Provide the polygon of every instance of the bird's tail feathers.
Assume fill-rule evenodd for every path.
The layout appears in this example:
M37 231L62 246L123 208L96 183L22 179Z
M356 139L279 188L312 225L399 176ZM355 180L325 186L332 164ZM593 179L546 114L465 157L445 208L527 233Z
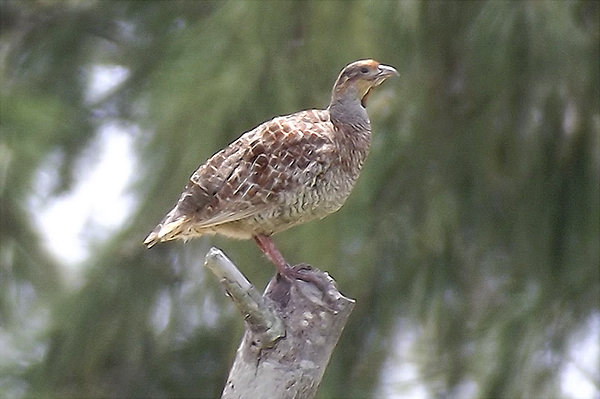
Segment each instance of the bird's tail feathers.
M177 238L182 232L187 219L186 217L181 217L177 219L172 221L166 221L158 225L148 236L144 241L144 244L149 248L153 246L157 243L172 240Z

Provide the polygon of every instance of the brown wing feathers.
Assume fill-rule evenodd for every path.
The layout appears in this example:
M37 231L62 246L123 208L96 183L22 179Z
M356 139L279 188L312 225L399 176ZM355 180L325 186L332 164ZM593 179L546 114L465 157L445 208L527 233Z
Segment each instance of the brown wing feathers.
M192 175L176 206L146 239L145 243L150 246L158 242L176 238L180 235L199 235L212 231L201 231L221 224L231 222L257 214L282 201L282 195L291 195L302 190L302 186L311 183L321 166L309 168L314 157L320 148L329 141L327 136L328 120L318 111L305 111L285 117L279 117L265 123L244 135L224 149L214 155Z
M227 147L214 155L192 175L177 204L144 241L148 246L175 238L186 238L211 233L217 233L236 238L249 238L259 235L269 235L303 222L322 217L340 208L350 193L369 150L370 142L370 123L365 107L369 91L390 76L399 74L395 69L372 60L361 60L350 64L341 72L333 88L330 106L325 110L311 110L273 119L246 133Z

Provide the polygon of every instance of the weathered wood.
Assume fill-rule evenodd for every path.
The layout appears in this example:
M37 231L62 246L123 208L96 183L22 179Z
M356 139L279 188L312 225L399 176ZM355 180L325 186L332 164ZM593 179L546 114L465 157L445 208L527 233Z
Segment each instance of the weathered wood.
M328 274L306 265L294 266L303 273L303 280L290 281L277 275L271 280L262 296L243 276L219 249L212 248L206 256L206 265L218 276L244 317L246 328L223 392L222 399L263 398L292 399L309 399L315 396L331 355L354 305L354 301L345 297L338 291L334 281Z

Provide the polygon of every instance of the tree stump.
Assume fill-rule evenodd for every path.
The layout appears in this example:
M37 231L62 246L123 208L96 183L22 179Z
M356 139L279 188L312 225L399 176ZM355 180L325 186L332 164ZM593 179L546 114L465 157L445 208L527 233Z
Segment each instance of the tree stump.
M306 280L289 280L277 275L270 281L263 295L258 292L227 257L219 249L212 247L206 256L205 264L219 279L243 315L246 329L239 347L222 395L222 399L237 399L248 398L307 399L314 398L332 353L355 303L352 299L346 298L339 292L333 279L326 273L306 265L293 266L302 270L303 276L307 276Z

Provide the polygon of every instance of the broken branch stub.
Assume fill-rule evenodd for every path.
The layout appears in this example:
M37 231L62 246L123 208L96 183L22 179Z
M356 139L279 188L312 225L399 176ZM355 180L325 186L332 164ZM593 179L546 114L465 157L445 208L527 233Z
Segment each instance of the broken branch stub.
M302 280L290 280L277 275L271 280L262 296L258 292L220 250L212 247L206 258L206 264L218 277L244 316L246 329L224 389L221 399L264 398L291 399L310 399L314 397L332 353L355 303L338 291L334 281L328 274L306 265L300 265L293 267L301 272Z

